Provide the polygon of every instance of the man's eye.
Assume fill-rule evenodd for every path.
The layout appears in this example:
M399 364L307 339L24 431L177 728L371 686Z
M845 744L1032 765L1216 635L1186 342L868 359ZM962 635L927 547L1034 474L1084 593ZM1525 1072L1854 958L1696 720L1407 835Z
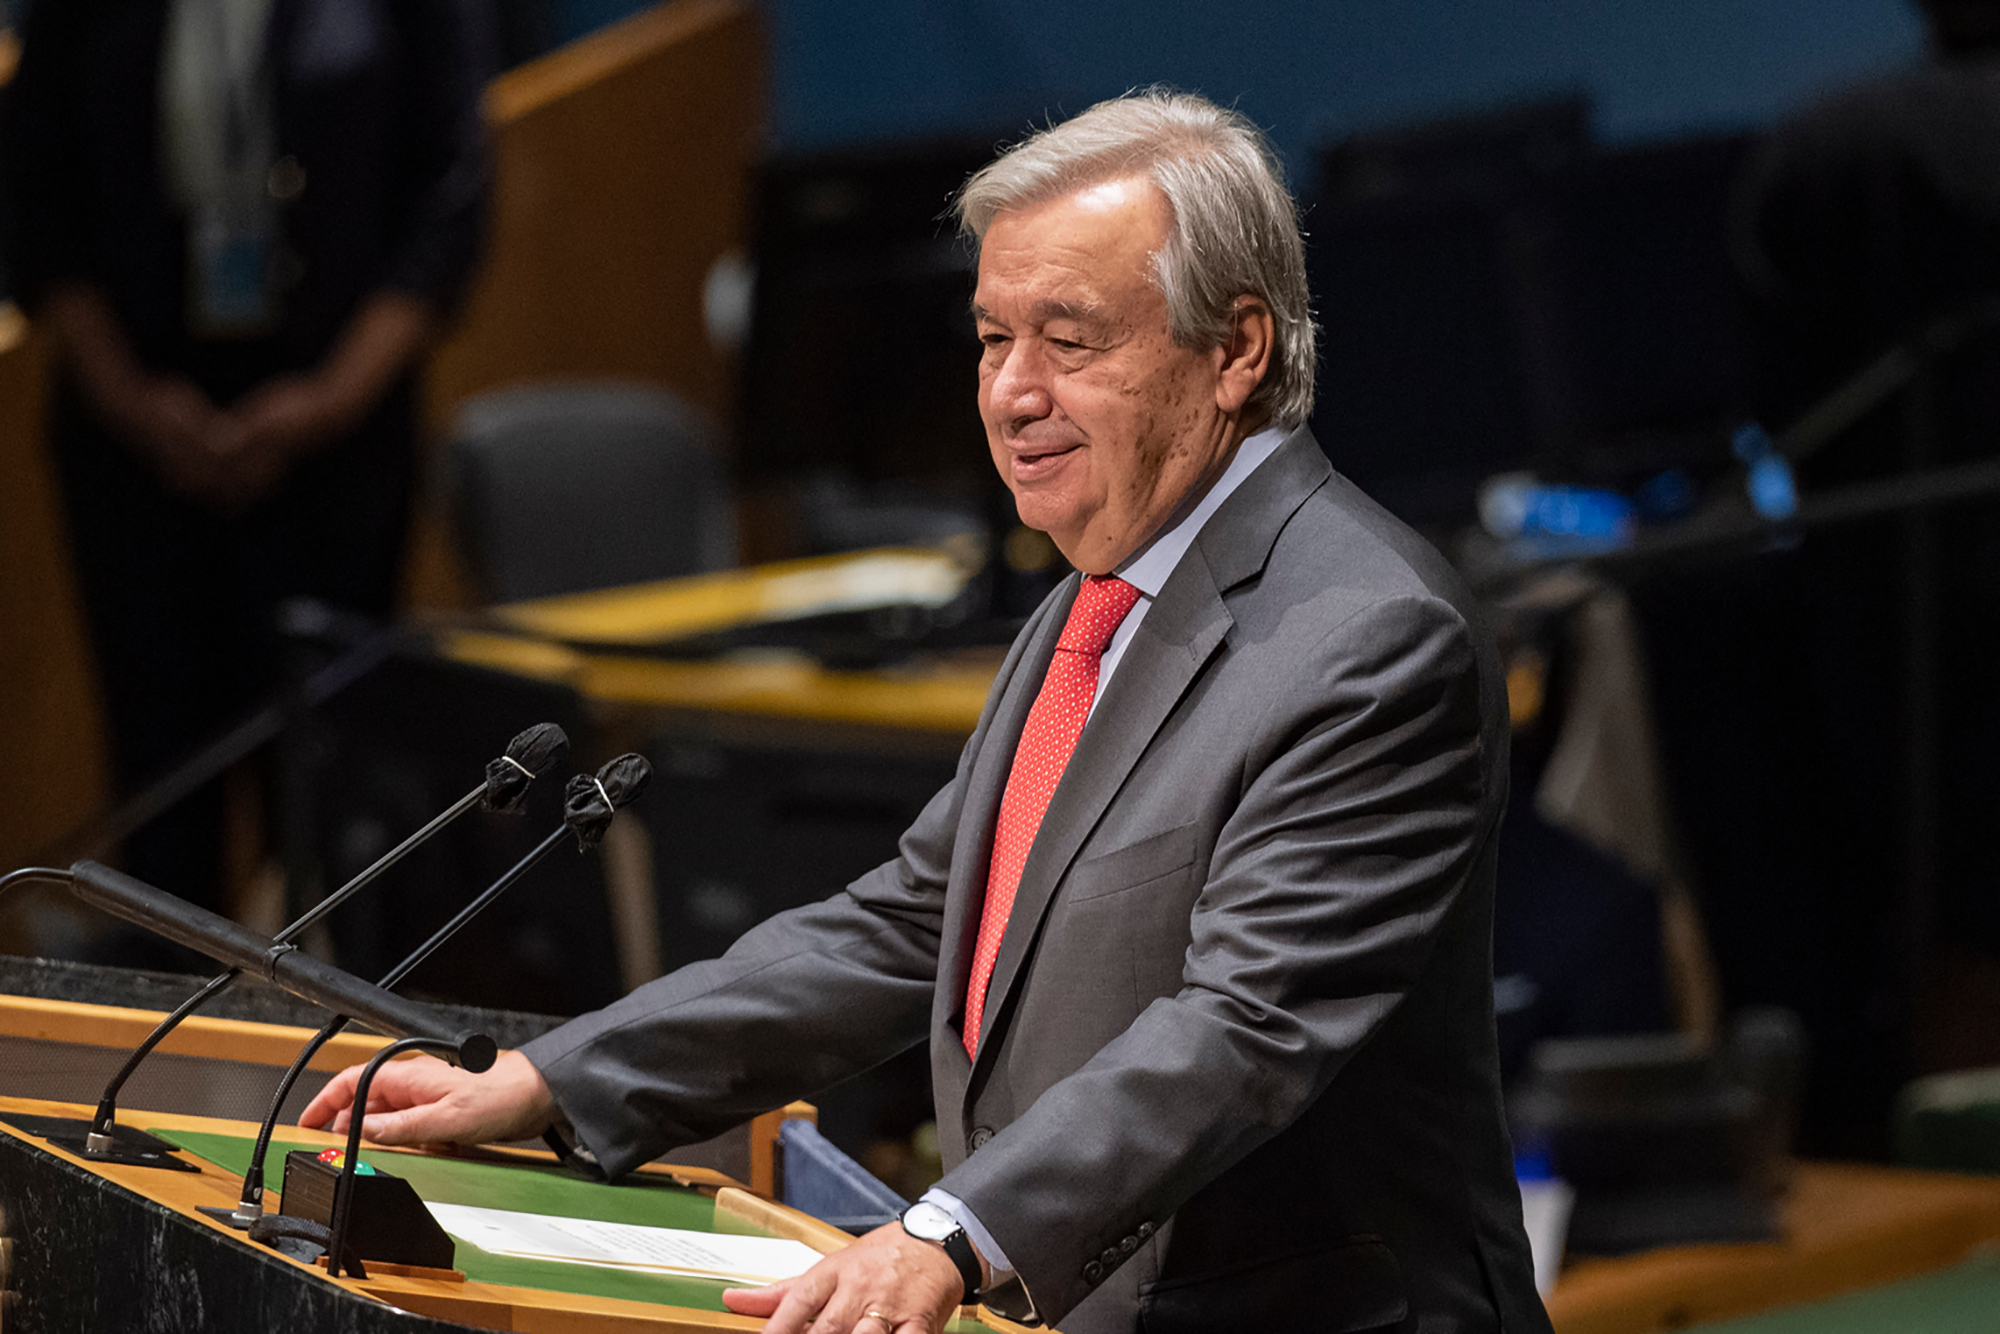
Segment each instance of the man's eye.
M980 335L980 340L984 347L991 349L1003 346L1010 340L1005 335L991 332Z

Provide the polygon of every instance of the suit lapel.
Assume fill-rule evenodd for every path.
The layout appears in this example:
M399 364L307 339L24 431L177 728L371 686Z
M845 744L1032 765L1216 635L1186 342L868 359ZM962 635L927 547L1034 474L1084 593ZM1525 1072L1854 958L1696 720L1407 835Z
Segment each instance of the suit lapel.
M1203 561L1184 560L1141 623L1091 719L1050 802L1022 874L990 983L978 1051L983 1060L994 1024L1018 978L1054 891L1083 843L1193 679L1221 645L1232 621Z
M976 1059L985 1064L992 1049L991 1035L1021 974L1055 890L1083 844L1189 686L1219 650L1233 621L1222 595L1261 571L1279 532L1305 498L1331 475L1331 467L1308 431L1301 427L1223 503L1171 576L1139 626L1087 726L1051 801L1023 871L988 991ZM995 734L1018 736L1045 672L1072 595L1013 680L1007 731ZM1010 745L983 805L966 809L980 812L983 853L990 853L992 829L1014 750ZM953 981L962 1000L970 946L957 953ZM981 893L957 896L960 903L984 903ZM981 854L977 869L982 890L987 858Z
M934 1018L942 1026L962 1008L984 894L999 806L1026 718L1038 693L1080 583L1073 575L1058 597L1050 599L1040 624L1029 631L1030 638L1011 676L998 686L1002 693L967 780L954 849L941 938L944 944Z

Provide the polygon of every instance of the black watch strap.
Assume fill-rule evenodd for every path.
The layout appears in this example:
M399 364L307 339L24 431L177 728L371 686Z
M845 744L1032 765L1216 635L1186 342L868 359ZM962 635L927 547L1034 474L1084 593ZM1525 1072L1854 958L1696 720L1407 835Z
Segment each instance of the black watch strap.
M983 1279L981 1262L964 1228L954 1224L942 1236L928 1235L932 1229L926 1225L921 1231L910 1227L909 1215L921 1209L927 1211L940 1225L950 1222L950 1215L930 1202L923 1202L906 1210L900 1221L906 1233L917 1239L940 1245L960 1273L963 1286L962 1305L976 1301Z
M964 1283L964 1290L960 1304L971 1304L977 1300L983 1279L982 1266L967 1233L961 1227L949 1234L941 1243L947 1255L957 1267Z

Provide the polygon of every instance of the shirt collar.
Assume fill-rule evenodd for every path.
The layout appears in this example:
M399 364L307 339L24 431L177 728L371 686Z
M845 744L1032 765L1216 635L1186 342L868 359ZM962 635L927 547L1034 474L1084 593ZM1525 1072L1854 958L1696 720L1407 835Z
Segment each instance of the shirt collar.
M1113 573L1136 587L1147 600L1156 597L1209 518L1258 466L1272 455L1290 432L1282 428L1273 427L1256 432L1241 443L1221 476L1186 514L1156 536Z

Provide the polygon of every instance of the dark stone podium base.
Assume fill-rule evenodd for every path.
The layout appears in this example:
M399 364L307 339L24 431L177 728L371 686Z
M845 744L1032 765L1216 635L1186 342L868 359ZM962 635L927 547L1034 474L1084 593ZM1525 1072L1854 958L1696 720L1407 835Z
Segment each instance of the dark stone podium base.
M454 1334L474 1328L403 1312L337 1288L257 1246L215 1230L56 1157L32 1142L0 1134L0 1235L12 1242L5 1297L0 1297L0 1326L9 1334L92 1334L128 1330L159 1334L267 1334L272 1330L340 1334Z

